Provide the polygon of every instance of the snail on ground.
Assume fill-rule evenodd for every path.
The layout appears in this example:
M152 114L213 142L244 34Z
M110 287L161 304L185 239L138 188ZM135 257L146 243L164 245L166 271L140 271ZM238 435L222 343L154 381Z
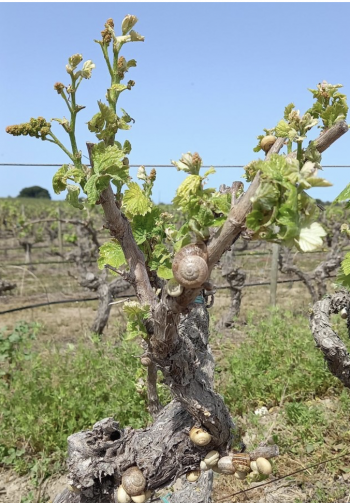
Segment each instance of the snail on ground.
M122 486L127 494L131 496L137 496L142 494L145 488L146 484L146 480L139 468L134 466L125 471L122 477Z
M196 470L194 471L188 472L186 475L187 480L190 482L194 482L198 480L201 474L200 470Z
M251 471L250 462L251 462L249 454L245 453L234 453L230 455L230 457L235 468L237 472L247 473Z
M210 443L212 437L209 433L202 429L201 428L193 427L190 431L190 438L192 442L196 445L200 446L204 446Z
M256 459L256 463L259 474L260 473L264 475L270 475L272 472L272 467L269 461L266 459L262 457L260 457Z
M250 467L252 471L253 472L258 473L258 470L257 465L255 460L253 460L252 462L251 460Z
M184 247L176 253L173 261L172 270L176 281L185 288L195 289L200 287L208 278L209 273L208 268L208 258L206 246L205 244L198 243L196 244L190 244Z
M268 135L263 138L262 139L260 143L261 148L265 151L263 152L268 152L277 139L275 136L271 135Z
M236 470L234 466L230 457L229 456L225 456L221 458L220 458L217 465L218 469L219 469L220 473L225 474L231 474L235 473Z

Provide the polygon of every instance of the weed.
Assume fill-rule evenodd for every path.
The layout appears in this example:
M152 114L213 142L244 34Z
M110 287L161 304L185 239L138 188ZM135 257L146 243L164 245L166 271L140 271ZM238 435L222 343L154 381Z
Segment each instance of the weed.
M330 390L340 392L342 387L339 381L328 371L320 351L316 349L305 317L287 311L283 312L272 310L267 316L252 324L252 317L248 316L248 337L233 354L220 361L219 390L225 397L227 403L234 415L240 415L250 409L264 405L269 408L279 404L281 400L286 401L306 400L318 396L323 396ZM220 375L224 375L224 379L220 379Z
M16 471L23 473L33 467L39 456L43 459L50 458L50 464L62 463L66 455L67 436L75 432L89 428L97 421L104 417L115 417L122 425L127 425L137 428L145 426L150 418L146 409L145 397L137 393L135 387L135 378L140 366L139 359L132 355L139 352L139 348L134 344L121 342L113 345L94 339L93 344L69 345L65 351L52 347L42 354L31 354L31 359L24 359L19 366L14 366L11 371L11 390L6 386L0 386L0 463L11 465ZM13 354L12 361L17 361L22 348L19 343Z

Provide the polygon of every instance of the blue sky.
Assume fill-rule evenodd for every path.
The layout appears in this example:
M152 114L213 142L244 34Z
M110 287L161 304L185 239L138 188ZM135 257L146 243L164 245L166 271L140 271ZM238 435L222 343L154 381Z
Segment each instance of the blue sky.
M106 20L112 16L117 27L126 14L135 14L139 21L134 29L145 36L145 42L125 44L122 54L128 59L137 59L137 67L130 70L126 80L135 79L135 87L121 95L118 105L126 110L136 121L131 130L118 132L120 142L129 139L133 147L130 157L130 164L170 164L171 159L177 160L184 152L199 152L205 165L243 165L262 156L253 152L257 136L266 128L272 128L283 116L284 107L293 101L302 114L312 103L312 95L307 89L316 87L322 80L343 84L345 94L350 94L349 3L111 3L0 3L0 33L2 72L0 83L1 102L0 163L64 163L69 160L55 145L33 138L11 136L5 133L5 126L27 121L31 117L43 116L47 119L68 115L63 101L53 89L54 82L70 83L65 68L69 55L79 53L96 64L91 80L84 80L78 92L77 103L87 107L78 115L77 137L80 148L86 156L85 141L94 141L94 136L87 131L86 122L97 112L97 100L103 100L109 81L100 46L92 41L99 38ZM56 200L51 183L56 167L1 167L0 197L16 196L24 186L38 185L47 188ZM155 202L170 202L184 176L173 168L158 168L154 195ZM325 168L322 176L331 181L335 187L314 189L310 195L332 201L350 179L350 169ZM350 165L349 145L350 137L348 132L323 155L323 165ZM242 179L243 169L218 169L208 185L215 187ZM62 141L68 141L58 123L55 131Z

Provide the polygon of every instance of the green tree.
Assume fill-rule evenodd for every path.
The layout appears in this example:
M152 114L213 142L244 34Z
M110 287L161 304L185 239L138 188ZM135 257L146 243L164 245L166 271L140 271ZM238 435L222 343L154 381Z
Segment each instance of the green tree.
M245 193L241 183L234 183L231 189L218 191L207 187L207 180L215 171L213 167L201 174L202 160L198 153L186 153L173 165L188 175L177 189L173 202L184 218L180 227L175 224L171 214L160 210L152 201L152 190L157 177L154 168L148 174L143 166L139 168L136 181L130 178L128 155L132 149L129 141L116 142L116 133L130 129L133 119L124 109L116 110L120 94L135 87L134 80L123 82L130 69L137 65L134 59L127 60L120 53L126 43L145 40L133 28L137 21L136 16L128 15L123 20L120 35L116 34L113 19L108 19L98 41L110 76L105 103L98 101L98 110L88 123L88 130L96 134L97 144L87 143L91 166L82 164L82 151L78 148L75 133L77 115L83 106L77 104L77 91L82 81L90 78L95 65L89 59L78 69L84 58L79 53L70 57L66 69L70 79L69 84L55 83L54 88L67 106L70 117L47 120L41 117L6 129L12 135L29 135L57 144L71 160L59 169L52 180L55 194L67 190L67 201L82 210L90 205L98 205L102 208L111 239L100 248L99 266L114 271L134 286L137 301L123 304L128 319L127 340L139 336L144 353L140 361L148 368L148 407L155 421L145 429L123 431L112 417L100 421L89 431L69 436L69 465L71 485L77 496L66 490L56 502L114 502L113 490L118 487L118 501L145 501L155 491L174 482L178 477L187 474L180 492L172 494L172 502L206 503L210 501L211 471L203 471L196 485L190 485L198 478L200 462L204 470L220 457L225 458L216 469L223 472L222 463L227 462L226 470L244 472L250 470L249 460L261 456L273 457L278 451L276 446L262 447L254 452L243 454L234 451L239 442L229 411L213 386L214 361L209 347L208 316L205 299L215 291L210 281L210 273L223 254L241 236L281 243L306 251L321 245L326 232L318 222L318 205L306 192L310 187L330 185L317 175L322 152L349 129L345 122L347 107L345 96L339 93L339 86L324 82L311 92L316 102L302 117L292 103L286 107L283 120L260 136L256 151L265 150L265 159L246 165L246 179L252 183ZM163 407L157 395L157 371L161 371L174 399ZM58 122L68 136L71 148L66 147L52 131L52 121ZM316 140L304 146L308 131L318 125L322 132ZM134 488L128 482L129 468L135 473ZM205 457L208 451L217 451L211 460ZM287 155L278 153L287 144Z
M32 187L27 187L22 189L17 197L20 198L33 198L48 199L52 199L48 190L39 186L30 186Z

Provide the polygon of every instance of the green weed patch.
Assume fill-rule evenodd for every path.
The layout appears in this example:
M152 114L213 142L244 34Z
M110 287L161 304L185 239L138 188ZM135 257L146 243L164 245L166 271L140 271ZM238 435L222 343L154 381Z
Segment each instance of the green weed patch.
M248 328L248 337L240 347L233 349L233 353L220 362L219 373L219 392L223 394L226 402L233 415L240 415L253 409L264 405L269 408L278 405L281 401L285 402L306 400L323 396L330 392L339 394L342 387L340 383L328 370L321 353L315 346L308 324L307 317L288 312L272 311L269 315L259 320L254 320L254 326L250 320Z

